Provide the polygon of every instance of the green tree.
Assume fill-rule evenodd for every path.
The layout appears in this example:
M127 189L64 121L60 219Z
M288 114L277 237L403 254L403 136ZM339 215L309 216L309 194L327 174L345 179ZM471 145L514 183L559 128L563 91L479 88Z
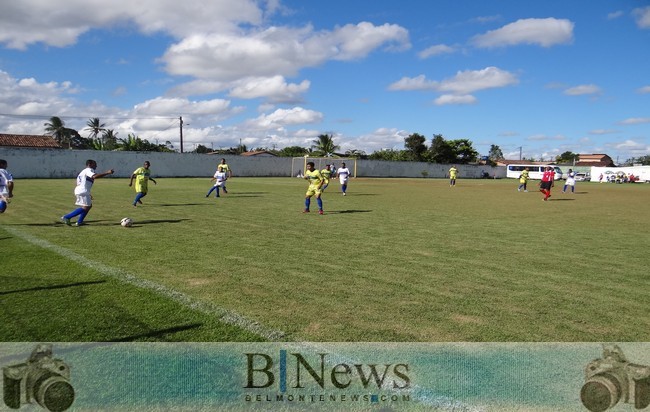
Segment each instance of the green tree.
M579 156L576 154L570 151L565 151L565 152L556 157L556 162L559 163L571 163L571 164L575 161L577 161Z
M631 158L626 161L626 164L631 165L633 164L650 165L650 155L647 155L636 158Z
M488 158L493 165L499 160L504 158L503 152L502 151L498 145L491 144L490 149L488 154Z
M86 129L89 129L89 133L88 138L92 140L97 139L100 135L102 133L106 130L105 128L105 124L100 122L100 118L92 118L87 121L86 125Z
M472 142L467 139L458 139L449 141L449 143L451 146L455 157L455 161L451 163L468 164L466 163L476 162L478 158L478 153L472 146Z
M439 163L448 164L456 162L456 158L453 147L451 146L449 142L445 140L441 134L433 135L433 137L431 145L429 149L429 161L435 163Z
M404 161L408 160L408 153L406 150L402 150L384 149L385 150L376 151L372 153L367 158L371 160L396 161Z
M426 138L418 133L414 133L404 139L405 143L405 147L409 155L410 160L417 161L423 161L424 159L427 148L425 144Z
M53 137L61 146L71 148L70 135L70 129L66 128L64 122L58 116L54 116L50 118L48 123L44 123L45 128L45 132Z
M112 129L107 129L102 132L101 138L101 142L102 150L115 150L118 146L118 140L117 135L119 134Z
M316 139L312 141L312 145L311 148L314 149L316 155L320 156L331 157L340 147L334 143L332 135L325 134L321 134Z
M209 148L201 144L198 144L196 148L193 152L199 154L203 154L212 152L213 151Z
M279 155L281 156L288 157L299 157L303 156L308 153L308 149L305 148L300 146L290 146L284 148L279 151Z
M345 152L345 156L347 157L351 157L359 159L364 159L368 158L368 157L365 151L357 149L350 149Z

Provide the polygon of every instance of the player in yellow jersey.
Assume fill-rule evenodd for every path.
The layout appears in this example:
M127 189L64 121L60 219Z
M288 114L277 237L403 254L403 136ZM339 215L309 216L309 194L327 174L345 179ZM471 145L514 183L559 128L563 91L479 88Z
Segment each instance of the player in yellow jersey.
M449 169L450 187L456 186L455 185L458 172L457 168L454 166L453 166Z
M305 208L303 213L310 213L310 207L311 197L315 195L316 197L319 209L319 214L323 214L323 206L321 196L322 191L322 187L325 181L320 171L316 170L313 162L307 162L307 170L305 174L304 178L309 181L309 185L308 189L306 193L305 202Z
M321 189L321 193L322 191L323 193L328 186L332 175L331 165L326 165L325 169L321 170L320 172L324 180L324 183Z
M520 186L519 184L518 191L524 190L524 192L528 192L527 189L527 183L529 179L529 168L525 168L522 172L519 178Z
M132 175L130 181L129 186L132 187L134 178L136 181L135 187L136 195L132 205L136 208L138 203L142 204L141 198L147 195L148 191L148 181L151 180L154 184L158 184L154 179L150 177L151 172L149 168L150 166L150 161L145 161L143 166L135 170Z

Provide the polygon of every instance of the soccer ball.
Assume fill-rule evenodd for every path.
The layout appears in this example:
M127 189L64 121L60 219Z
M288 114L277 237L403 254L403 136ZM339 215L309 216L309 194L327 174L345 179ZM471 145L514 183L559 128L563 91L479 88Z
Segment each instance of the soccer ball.
M131 218L127 217L126 217L122 219L120 223L122 227L130 227L133 225L133 221Z

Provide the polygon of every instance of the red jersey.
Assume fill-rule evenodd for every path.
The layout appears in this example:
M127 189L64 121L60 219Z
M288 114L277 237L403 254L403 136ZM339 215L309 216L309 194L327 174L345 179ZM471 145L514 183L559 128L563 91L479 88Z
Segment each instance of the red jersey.
M554 179L555 172L552 170L548 170L543 172L542 181L553 181Z

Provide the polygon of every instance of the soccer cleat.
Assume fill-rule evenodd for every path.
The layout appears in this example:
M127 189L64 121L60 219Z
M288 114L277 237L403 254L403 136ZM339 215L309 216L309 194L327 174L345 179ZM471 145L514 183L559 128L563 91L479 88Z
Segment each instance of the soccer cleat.
M69 226L71 225L70 219L69 218L61 217L61 221L65 224Z
M308 209L304 209L303 213L310 213L310 210Z
M87 224L83 222L78 222L74 224L74 226L78 227L82 226L84 226Z
M142 205L144 203L140 200L139 200L136 202Z
M228 192L224 187L223 190L226 195Z
M524 190L524 192L528 192L528 190Z
M343 192L343 196L346 196L346 194L347 193Z
M319 210L318 214L319 213L321 215L325 214L324 213L323 210Z

